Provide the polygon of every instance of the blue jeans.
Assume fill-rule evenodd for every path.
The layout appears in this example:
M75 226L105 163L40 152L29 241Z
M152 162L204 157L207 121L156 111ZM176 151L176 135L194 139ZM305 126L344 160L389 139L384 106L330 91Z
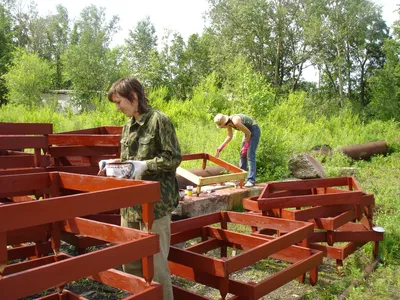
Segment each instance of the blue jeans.
M250 143L246 157L240 157L240 168L244 170L247 170L247 161L249 164L249 168L247 180L248 181L254 184L256 183L256 150L258 146L259 141L261 132L259 126L256 124L251 126L250 130L251 132L251 136ZM242 145L242 149L245 142L245 136L243 136Z

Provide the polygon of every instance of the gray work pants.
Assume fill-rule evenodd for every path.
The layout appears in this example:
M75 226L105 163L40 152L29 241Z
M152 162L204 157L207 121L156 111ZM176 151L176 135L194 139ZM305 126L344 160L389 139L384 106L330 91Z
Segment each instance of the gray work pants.
M163 218L154 220L152 228L152 233L157 233L160 237L160 252L154 255L154 281L155 281L163 285L163 300L173 300L172 284L170 271L168 265L168 257L170 245L170 238L171 234L170 229L171 219L171 215L169 214ZM141 261L134 261L127 264L123 265L124 272L137 276L143 277L142 274L142 266ZM141 222L128 222L121 216L121 226L135 229L144 230L146 226Z

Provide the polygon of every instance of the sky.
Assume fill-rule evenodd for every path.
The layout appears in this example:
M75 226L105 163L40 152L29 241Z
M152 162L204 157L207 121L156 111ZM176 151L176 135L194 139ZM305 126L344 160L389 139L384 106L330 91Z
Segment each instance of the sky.
M155 27L158 39L160 42L166 30L178 31L186 42L190 35L195 33L202 34L205 23L204 15L208 8L208 0L144 0L140 1L134 0L34 0L37 5L39 13L43 16L56 13L56 4L61 4L67 9L70 19L78 18L82 10L86 7L92 4L106 9L106 17L109 21L113 15L117 15L121 18L119 24L121 29L113 38L111 46L121 45L128 36L129 30L133 30L138 22L149 16L152 23ZM394 11L400 7L400 0L372 0L378 5L382 7L382 15L388 26L391 27L394 21L398 19L399 14ZM312 68L309 68L304 71L304 77L311 81L316 81L317 77L316 70Z
M34 0L38 7L39 13L44 16L50 13L56 13L56 4L62 4L67 10L71 19L78 18L82 10L86 7L92 4L106 9L106 17L109 21L113 15L117 15L121 18L119 24L121 29L114 37L112 45L124 43L124 39L128 37L129 30L134 29L138 22L149 16L151 21L155 27L159 42L161 41L166 29L168 29L179 32L186 41L191 34L197 33L201 34L205 24L203 16L208 7L208 0L144 0L140 1L134 0L55 0Z

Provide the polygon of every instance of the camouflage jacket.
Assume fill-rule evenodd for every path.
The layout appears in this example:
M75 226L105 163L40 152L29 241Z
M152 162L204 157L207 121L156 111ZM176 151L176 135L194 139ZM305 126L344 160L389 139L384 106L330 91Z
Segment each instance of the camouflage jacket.
M179 201L179 195L178 184L176 178L176 169L182 161L181 150L177 138L174 127L170 119L163 113L154 109L150 109L147 113L143 114L139 122L132 118L123 127L121 139L121 161L130 160L135 160L146 161L148 169L142 175L140 179L160 182L161 192L160 201L156 203L154 207L155 219L162 218L172 211L177 205ZM135 206L121 209L121 213L125 220L132 222L137 221L141 219L141 206Z

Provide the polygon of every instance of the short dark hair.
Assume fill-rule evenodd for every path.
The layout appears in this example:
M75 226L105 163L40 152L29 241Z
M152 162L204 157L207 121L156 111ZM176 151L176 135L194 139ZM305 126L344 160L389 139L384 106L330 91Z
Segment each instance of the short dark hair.
M141 83L137 79L129 77L124 77L114 82L108 92L108 100L112 102L112 97L117 94L127 99L132 102L133 100L133 93L135 93L137 97L138 101L138 110L139 114L147 112L149 108L148 101L145 95L144 89Z

